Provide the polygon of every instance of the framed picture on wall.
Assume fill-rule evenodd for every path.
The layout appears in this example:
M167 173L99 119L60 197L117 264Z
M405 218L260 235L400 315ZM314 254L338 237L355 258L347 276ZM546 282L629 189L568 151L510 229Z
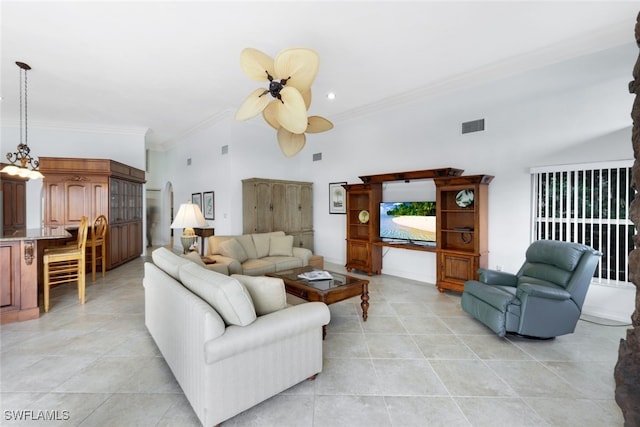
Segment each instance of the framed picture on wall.
M193 204L197 204L202 212L202 193L192 193L191 199Z
M206 220L215 220L214 197L214 191L208 192L203 192L203 214Z
M329 183L329 214L346 214L346 190L342 185L347 183L345 182L338 182L334 183Z

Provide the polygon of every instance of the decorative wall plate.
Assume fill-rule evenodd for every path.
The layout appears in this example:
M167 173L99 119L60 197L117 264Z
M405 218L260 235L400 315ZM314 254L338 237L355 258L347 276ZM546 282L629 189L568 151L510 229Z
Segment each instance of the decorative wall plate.
M473 204L474 198L474 194L473 190L467 189L466 190L462 190L457 193L456 198L456 204L461 207L467 207Z
M364 224L368 223L369 219L369 213L367 210L363 210L359 212L358 217L359 221Z

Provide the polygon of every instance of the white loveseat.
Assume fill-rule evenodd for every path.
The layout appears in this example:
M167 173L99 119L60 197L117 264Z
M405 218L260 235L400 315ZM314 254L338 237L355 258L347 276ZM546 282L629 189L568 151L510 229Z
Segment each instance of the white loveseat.
M208 240L207 257L221 266L226 266L230 274L239 274L257 276L273 272L281 271L308 265L313 254L309 249L293 246L293 236L287 235L282 231L239 235L210 236Z
M201 423L207 427L216 425L284 390L322 371L322 327L330 321L329 309L324 303L312 302L288 307L282 280L267 277L227 276L207 269L164 248L158 248L152 254L153 262L145 263L144 287L145 295L145 323L150 333Z

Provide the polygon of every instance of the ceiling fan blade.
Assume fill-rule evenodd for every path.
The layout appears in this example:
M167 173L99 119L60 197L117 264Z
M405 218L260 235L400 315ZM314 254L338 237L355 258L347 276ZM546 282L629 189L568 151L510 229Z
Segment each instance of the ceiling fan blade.
M319 56L314 50L303 48L290 48L282 51L277 55L274 62L275 70L275 75L280 79L290 78L287 82L287 86L291 86L297 89L301 92L304 92L310 88L317 74L319 66Z
M268 124L272 127L277 130L281 128L280 124L277 118L277 103L280 103L280 100L275 99L268 104L262 112L263 117Z
M241 68L245 75L254 80L259 81L268 81L266 70L272 77L274 74L274 60L266 54L256 49L250 48L244 48L240 55L240 62Z
M311 89L307 90L309 91L301 92L302 97L303 97L307 111L310 107L310 106L312 99Z
M280 95L283 101L275 100L277 114L276 117L281 126L293 133L298 134L304 133L307 127L307 112L303 97L297 89L287 86L281 90Z
M264 91L264 89L260 88L250 94L241 105L235 115L235 119L239 121L246 120L260 113L267 105L272 98L266 95L260 96Z
M306 141L306 137L304 133L300 134L295 134L290 132L284 128L281 127L277 133L278 142L281 150L283 154L287 157L293 156L299 152L305 145Z
M328 120L320 116L309 116L308 119L308 125L305 133L318 133L327 131L333 128L333 124Z

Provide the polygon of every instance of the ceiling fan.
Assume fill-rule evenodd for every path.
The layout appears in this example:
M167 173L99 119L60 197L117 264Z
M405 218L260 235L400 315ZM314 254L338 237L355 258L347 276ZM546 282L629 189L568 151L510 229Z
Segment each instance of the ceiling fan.
M261 113L266 122L276 130L279 145L284 155L290 157L298 153L306 143L305 133L318 133L333 129L333 124L328 120L319 116L308 116L307 112L311 103L311 87L319 68L319 56L314 50L303 48L291 48L283 50L273 59L268 55L256 49L246 47L241 53L240 59L242 71L250 78L257 81L269 82L268 88L259 88L250 94L241 105L235 115L236 120L246 120Z

